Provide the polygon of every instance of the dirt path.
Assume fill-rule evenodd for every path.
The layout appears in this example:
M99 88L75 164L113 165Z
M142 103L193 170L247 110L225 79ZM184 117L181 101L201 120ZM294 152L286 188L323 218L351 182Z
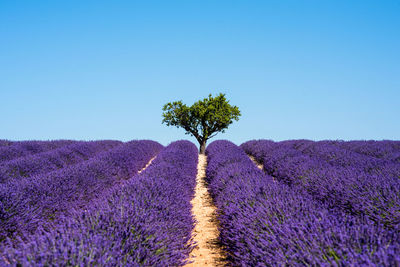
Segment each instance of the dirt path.
M206 188L205 173L207 162L206 156L199 154L198 171L196 179L195 197L191 200L192 208L192 212L194 215L197 223L193 232L194 241L197 242L197 246L193 250L188 258L193 262L185 266L221 266L225 265L224 254L221 247L218 243L218 238L219 234L218 227L218 222L216 216L216 207L212 204L212 199Z
M263 168L263 164L259 163L253 156L249 155L248 155L249 157L260 170L264 170ZM272 176L271 176L273 181L275 182L277 181L276 177Z
M263 170L263 165L258 162L253 156L249 155L248 154L249 157L259 169Z
M141 169L138 173L139 174L145 170L152 162L156 157L157 156L154 157L151 159L149 161L146 165L146 166Z

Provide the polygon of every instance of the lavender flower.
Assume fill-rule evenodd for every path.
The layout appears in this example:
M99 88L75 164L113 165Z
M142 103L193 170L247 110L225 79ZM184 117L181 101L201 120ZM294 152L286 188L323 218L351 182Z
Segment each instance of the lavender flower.
M158 153L162 147L158 142L144 140L146 141L132 141L118 146L110 150L102 152L89 160L42 175L33 176L28 179L14 180L0 185L0 241L7 237L12 237L16 235L28 235L36 230L39 225L45 228L50 227L59 217L70 213L72 209L86 206L91 200L100 196L109 188L131 177L144 167L148 161Z
M193 245L191 241L191 233L194 227L190 201L194 193L197 160L198 154L196 146L188 141L178 141L171 144L160 152L151 165L143 172L115 186L94 200L86 207L82 209L76 209L73 213L63 217L52 229L40 229L24 240L9 241L0 248L0 264L8 265L39 266L64 266L68 265L79 266L180 266L184 264Z
M94 141L90 142L78 142L45 152L31 155L4 162L0 167L0 184L14 179L19 179L47 173L56 170L75 164L79 163L92 157L98 153L114 147L123 143L118 141Z

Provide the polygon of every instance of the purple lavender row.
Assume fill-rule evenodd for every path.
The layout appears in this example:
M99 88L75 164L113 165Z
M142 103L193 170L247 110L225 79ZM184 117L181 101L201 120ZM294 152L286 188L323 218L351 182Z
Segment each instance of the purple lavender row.
M342 164L333 164L325 157L321 157L321 149L315 156L310 153L303 153L299 149L299 141L288 141L276 143L268 140L259 140L257 141L250 141L241 145L245 152L255 156L258 161L263 163L265 171L279 180L288 184L302 187L308 191L313 198L333 208L342 210L354 215L367 216L378 223L382 223L389 228L400 229L400 214L399 210L400 204L400 180L396 177L382 173L370 173L366 172L364 167ZM332 161L340 162L345 156L336 153L337 157L333 157ZM354 163L358 160L354 158ZM359 164L363 164L360 159ZM319 147L314 150L318 151Z
M13 142L8 140L0 139L0 147L12 145Z
M358 167L366 173L379 178L379 180L385 179L389 180L393 180L397 182L400 178L400 162L396 162L392 160L388 159L382 159L359 153L355 152L351 150L340 147L330 143L330 141L322 141L318 142L313 142L308 146L307 150L309 151L310 155L314 155L326 160L334 166L341 166L353 168L353 169Z
M19 179L35 175L45 174L46 173L63 168L70 165L76 164L89 159L98 153L112 148L123 143L119 141L115 141L107 140L105 141L99 141L79 142L56 149L41 153L35 154L30 156L22 157L3 163L0 167L0 184L14 179Z
M379 141L374 141L350 141L346 142L340 141L333 141L333 144L346 149L365 155L374 157L379 159L388 160L396 163L400 163L400 141L393 141L389 140Z
M390 160L386 160L358 153L348 149L342 148L336 145L339 142L331 141L322 141L316 142L305 140L292 140L290 141L281 142L282 144L289 145L307 155L314 157L318 157L323 160L334 166L357 168L369 174L378 174L383 177L390 176L397 178L400 178L400 164L394 162Z
M289 140L276 143L270 140L251 140L241 145L245 149L249 148L254 156L261 162L263 162L264 152L273 149L279 144L279 148L295 149L311 157L317 157L333 166L357 168L367 173L383 175L396 177L396 176L400 175L400 165L388 160L374 157L353 151L349 147L352 143L357 141L348 142L340 141L322 141L316 142L308 140Z
M65 218L53 229L47 231L39 230L24 241L9 243L0 250L0 264L31 266L177 266L183 265L192 247L191 242L191 233L194 227L194 221L191 214L191 206L190 201L194 193L197 160L198 154L196 146L188 141L178 141L171 144L161 151L157 157L145 171L112 189L103 197L95 201L86 208L75 212L71 217Z
M316 201L301 187L294 186L290 187L283 183L273 182L272 178L260 170L253 164L244 151L229 141L215 141L208 146L207 151L208 159L207 176L210 191L218 210L220 226L220 239L228 254L228 258L233 266L390 266L397 266L400 262L400 239L398 233L383 228L364 217L358 217L350 215L339 210L331 210L327 206Z
M90 160L55 171L47 174L30 177L30 179L14 180L4 184L0 184L0 241L7 237L12 237L16 235L26 235L33 232L39 225L44 226L49 225L62 215L68 214L72 209L86 206L92 199L101 195L105 190L135 174L146 165L148 161L158 153L162 147L158 142L145 140L127 142L112 149L99 154Z
M64 146L71 144L78 141L64 140L57 140L53 141L22 141L14 142L10 145L0 147L0 163L21 157L27 156L38 153L44 152Z
M293 145L294 148L311 157L320 160L325 161L336 168L344 167L347 173L351 172L353 176L358 176L365 181L371 182L370 186L374 186L383 182L385 187L382 191L391 190L390 187L396 187L398 188L400 176L400 164L388 160L380 159L354 152L354 151L344 149L333 144L332 141L323 141L315 142L303 140L293 140L291 141L279 142L285 146L289 144Z

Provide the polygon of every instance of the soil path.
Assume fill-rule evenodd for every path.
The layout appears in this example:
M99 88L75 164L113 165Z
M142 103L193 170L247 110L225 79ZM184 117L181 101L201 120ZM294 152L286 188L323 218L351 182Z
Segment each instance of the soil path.
M146 165L146 166L141 169L138 173L139 174L145 170L152 162L156 157L157 156L154 157L151 159L149 161Z
M198 171L196 179L195 197L191 200L192 208L192 213L197 221L193 233L193 238L197 245L190 254L189 260L193 262L184 266L224 266L226 263L223 251L218 241L218 236L219 236L217 215L216 210L206 186L205 173L207 162L206 156L200 154L198 162Z
M248 154L249 157L259 169L263 170L263 165L258 162L253 156L249 155Z
M249 155L248 155L249 157L260 170L264 171L263 166L263 164L259 163L253 156ZM272 176L271 176L273 181L275 182L277 181L276 177Z

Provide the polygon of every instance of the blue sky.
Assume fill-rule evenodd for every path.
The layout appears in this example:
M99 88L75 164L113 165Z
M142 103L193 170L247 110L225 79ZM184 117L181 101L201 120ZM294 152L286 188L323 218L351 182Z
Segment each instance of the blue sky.
M171 128L161 124L162 105L177 99L189 104L212 93L226 92L231 104L239 106L243 116L224 133L214 139L228 139L237 143L260 138L279 140L304 138L316 140L325 139L400 139L400 1L284 1L97 1L21 1L1 0L0 5L0 139L22 140L31 139L153 139L165 144L178 139L194 139L184 134L183 129Z

